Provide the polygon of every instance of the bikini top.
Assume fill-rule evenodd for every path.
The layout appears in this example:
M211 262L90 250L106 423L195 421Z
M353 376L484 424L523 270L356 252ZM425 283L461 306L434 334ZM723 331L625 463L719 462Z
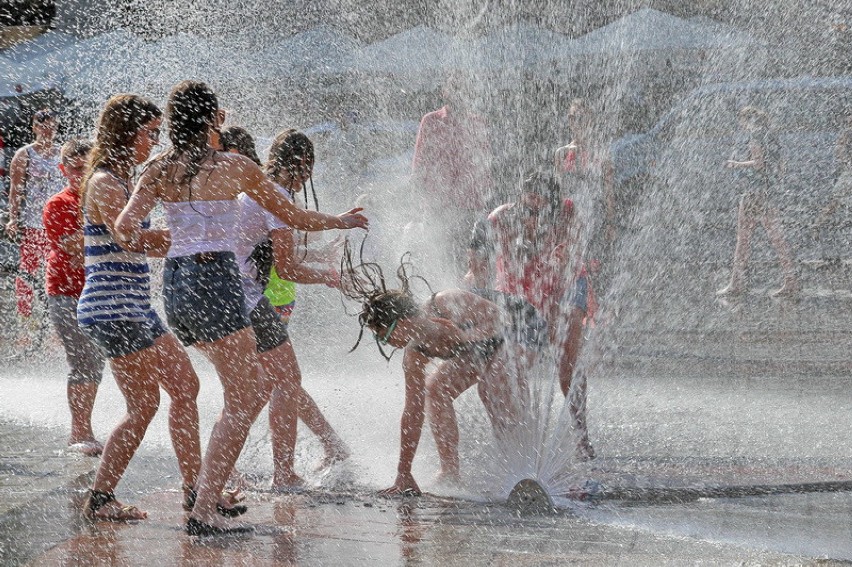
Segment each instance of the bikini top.
M466 353L475 352L484 358L488 358L496 352L504 342L503 336L495 336L475 341L470 341L459 345L451 350L449 354L440 354L430 350L428 346L420 344L415 346L414 350L430 358L437 358L445 360L451 359ZM444 319L451 320L448 316L441 312L435 303L435 298L438 293L433 293L426 307L431 309L437 316ZM453 323L463 331L472 328L472 324L460 324Z

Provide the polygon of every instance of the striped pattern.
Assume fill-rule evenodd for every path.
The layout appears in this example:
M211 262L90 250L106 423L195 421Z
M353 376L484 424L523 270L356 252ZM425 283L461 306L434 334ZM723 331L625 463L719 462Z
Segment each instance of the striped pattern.
M85 285L78 303L78 323L83 326L106 321L124 321L143 322L155 316L150 304L150 286L149 267L145 255L125 250L115 241L105 225L86 224L84 228L85 262Z

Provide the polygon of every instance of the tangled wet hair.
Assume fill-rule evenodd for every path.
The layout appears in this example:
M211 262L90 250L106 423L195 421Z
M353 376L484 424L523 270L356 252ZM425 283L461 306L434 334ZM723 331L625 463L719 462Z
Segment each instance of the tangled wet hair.
M315 158L314 147L307 135L295 129L291 128L282 131L275 137L270 147L266 164L264 170L269 175L274 176L285 170L293 177L297 177L303 158L312 168Z
M146 98L137 95L124 93L112 96L105 104L98 118L96 133L91 150L88 154L88 160L85 174L81 184L81 210L85 205L88 183L94 172L100 168L107 169L117 175L129 174L134 166L134 140L146 124L162 116L161 110L152 102Z
M179 158L186 157L185 169L182 176L178 179L174 168L169 176L177 184L189 184L199 171L210 150L208 142L209 131L214 128L219 107L216 95L205 82L186 80L177 84L170 93L166 109L166 115L169 128L169 136L172 146L163 156L169 166L176 166Z
M363 262L363 240L359 252L359 260L357 264L353 261L352 249L348 239L344 242L344 249L341 261L341 291L344 297L361 303L361 310L358 314L360 330L356 343L349 352L354 351L359 345L366 327L372 329L388 329L395 321L416 315L420 308L411 291L410 285L411 279L415 277L425 282L428 288L428 282L418 276L410 276L408 272L411 265L407 258L407 252L401 259L396 274L401 286L399 289L389 289L381 267L377 262ZM389 361L392 355L387 355L382 348L379 338L376 337L377 346L383 357Z
M229 126L221 130L220 135L220 140L224 151L236 150L240 154L254 161L257 165L263 167L256 150L255 140L247 130L238 126Z

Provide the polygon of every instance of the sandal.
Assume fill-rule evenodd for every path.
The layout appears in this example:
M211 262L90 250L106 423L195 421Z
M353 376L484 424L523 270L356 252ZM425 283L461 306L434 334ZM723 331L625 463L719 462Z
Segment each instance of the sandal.
M185 530L188 535L203 537L216 536L249 535L253 534L255 530L253 526L244 525L221 528L209 525L191 517L186 521Z
M249 509L246 505L234 503L231 507L227 507L217 502L217 511L222 517L232 518L240 516L246 513ZM184 485L184 498L183 507L184 511L191 512L194 507L197 496L197 492L192 486ZM236 497L236 491L224 493L232 500Z
M106 492L91 490L84 506L84 514L89 520L96 521L109 521L122 522L143 520L147 518L147 514L133 505L124 505L120 507L117 514L108 516L106 515L98 515L98 511L108 505L117 501L113 492Z

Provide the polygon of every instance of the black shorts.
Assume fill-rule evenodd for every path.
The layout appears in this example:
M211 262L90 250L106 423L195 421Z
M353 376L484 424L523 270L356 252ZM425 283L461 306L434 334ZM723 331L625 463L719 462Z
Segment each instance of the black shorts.
M258 353L263 353L274 349L289 340L287 324L282 320L280 315L271 304L268 298L263 296L258 303L250 313L250 318L256 339L256 348Z

